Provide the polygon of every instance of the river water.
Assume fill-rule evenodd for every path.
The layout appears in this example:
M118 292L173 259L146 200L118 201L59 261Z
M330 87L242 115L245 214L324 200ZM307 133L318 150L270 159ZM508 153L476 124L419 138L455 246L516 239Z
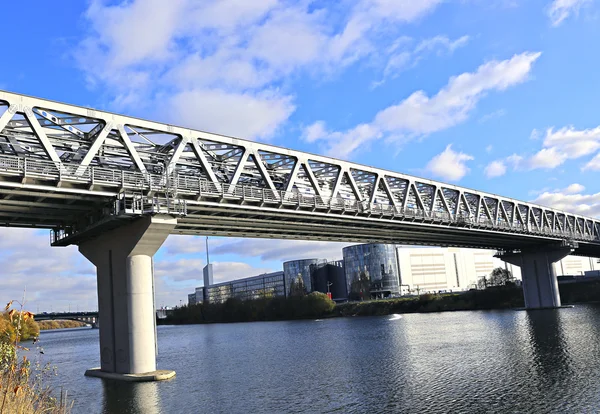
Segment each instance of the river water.
M85 369L99 365L98 331L92 329L41 333L44 354L38 356L57 367L59 375L50 380L55 388L64 387L75 401L74 413L290 413L294 412L383 413L600 413L600 305L583 305L570 309L535 311L478 311L375 317L361 317L303 321L174 326L158 327L159 368L177 370L177 377L166 382L130 384L83 377Z

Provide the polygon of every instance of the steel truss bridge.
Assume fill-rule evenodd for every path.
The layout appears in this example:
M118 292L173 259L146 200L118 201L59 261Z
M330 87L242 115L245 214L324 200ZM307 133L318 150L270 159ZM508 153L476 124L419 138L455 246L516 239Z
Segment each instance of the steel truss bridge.
M77 243L79 234L97 228L102 230L142 215L164 213L178 217L174 234L207 235L338 241L377 242L506 249L520 249L541 244L569 242L576 247L575 254L600 256L600 222L595 219L483 192L289 149L6 92L0 93L0 225L52 229L52 241L56 246Z

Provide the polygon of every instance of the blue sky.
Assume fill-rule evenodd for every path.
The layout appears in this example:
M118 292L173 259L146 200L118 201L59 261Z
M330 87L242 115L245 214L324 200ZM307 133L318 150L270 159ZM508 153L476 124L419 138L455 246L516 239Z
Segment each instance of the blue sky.
M600 38L600 2L593 0L375 0L333 1L234 0L73 1L36 2L36 8L9 1L3 8L5 35L0 76L0 89L242 137L440 180L594 216L600 215L600 192L596 179L600 164L600 121L595 98L600 95L599 68L600 57L593 48ZM46 234L12 229L1 232L5 251L0 257L10 275L0 280L0 290L16 296L26 274L32 306L95 307L94 269L73 249L49 249ZM220 281L280 269L282 260L310 256L340 257L342 244L231 239L213 239L211 250ZM175 304L198 284L205 259L203 238L171 237L157 255L157 304ZM14 264L24 248L33 239L47 262Z

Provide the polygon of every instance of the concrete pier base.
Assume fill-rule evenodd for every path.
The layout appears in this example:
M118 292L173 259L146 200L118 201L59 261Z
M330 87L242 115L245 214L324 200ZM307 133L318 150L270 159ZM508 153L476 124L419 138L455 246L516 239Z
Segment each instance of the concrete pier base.
M158 377L152 373L156 372L156 316L154 300L154 289L152 257L168 236L176 224L176 219L170 216L143 216L132 222L128 222L122 226L80 243L79 251L97 267L99 316L102 320L99 332L101 364L100 370L92 370L95 376L110 374L119 374L112 379L132 378L123 375L138 375L143 374L143 378Z
M86 369L85 376L130 382L137 382L160 381L171 379L176 375L175 371L169 370L158 370L151 372L135 374L124 374L105 372L98 368Z
M550 247L534 251L523 251L515 253L506 253L498 254L497 257L513 265L521 267L525 309L540 309L557 308L561 307L561 302L557 278L552 264L562 259L572 252L573 249L566 247L559 248L555 247Z

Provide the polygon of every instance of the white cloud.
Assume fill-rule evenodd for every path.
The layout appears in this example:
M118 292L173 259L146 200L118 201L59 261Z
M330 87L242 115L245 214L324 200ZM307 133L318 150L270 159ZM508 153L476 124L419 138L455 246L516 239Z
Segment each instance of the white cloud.
M568 157L553 146L552 148L544 148L534 155L528 160L528 165L530 169L552 169L562 164Z
M219 255L236 254L242 257L248 257L259 258L265 261L280 261L282 262L290 260L314 258L322 258L330 260L338 260L342 258L342 248L356 243L321 242L317 241L283 240L253 239L233 238L235 239L228 239L228 242L211 249L211 254Z
M20 301L26 289L26 308L34 313L38 311L67 311L70 304L72 310L97 310L96 282L95 269L78 251L76 247L54 248L50 246L47 232L27 229L4 228L0 234L0 265L2 272L0 279L0 303L5 303L14 299Z
M507 114L505 109L500 109L484 115L480 118L478 122L480 123L484 123L489 121L495 119L502 117Z
M466 162L474 159L472 156L461 152L456 152L452 150L451 145L448 145L443 152L433 157L428 163L426 167L426 171L441 179L451 181L457 181L463 178L471 170L466 166Z
M411 48L413 41L410 37L403 36L396 40L389 50L390 55L383 73L383 79L374 83L374 86L380 86L388 79L392 79L396 78L406 69L414 67L429 53L435 53L439 56L444 55L452 55L456 49L466 46L471 37L466 35L454 40L449 39L447 36L440 35L430 38L421 40L414 48Z
M493 161L486 166L484 170L484 174L485 174L487 178L492 178L501 176L505 174L507 169L505 163L501 160L495 160L497 161Z
M391 141L411 139L449 128L466 120L479 101L490 91L502 91L527 80L533 64L541 54L526 52L502 61L491 61L479 66L475 72L469 72L450 78L447 85L430 98L424 91L417 91L399 103L386 108L378 113L370 124L364 124L343 132L328 132L318 138L326 142L328 154L346 158L351 156L360 146L384 137ZM323 121L318 122L322 133L326 130ZM317 139L313 134L313 142Z
M214 132L237 135L246 138L268 139L286 122L295 109L293 95L286 86L300 72L320 77L341 71L350 64L386 49L385 45L395 38L400 24L412 22L433 11L442 0L407 1L361 0L348 9L336 4L316 5L309 1L297 2L290 0L176 0L167 2L158 0L131 0L109 5L99 0L93 0L85 15L90 32L75 53L81 68L85 71L89 85L107 91L115 109L133 111L135 115L152 116ZM460 46L466 40L446 41L445 47L452 49Z
M564 189L560 190L546 191L539 195L533 202L546 206L587 216L594 217L600 217L600 193L588 194L582 194L584 188L578 184L573 184Z
M563 164L568 160L577 159L590 155L600 150L600 126L588 129L578 130L571 126L558 129L549 128L545 131L545 135L536 129L532 130L531 137L534 140L538 140L543 137L542 149L530 156L519 155L515 154L505 160L512 165L514 169L553 169ZM600 153L582 167L583 170L599 170Z
M600 169L600 153L597 153L591 160L585 164L582 168L583 171L599 171Z
M214 283L219 283L239 279L282 270L283 269L274 269L262 267L254 267L246 263L238 262L214 262Z
M554 0L550 5L547 10L547 14L551 22L552 26L556 27L560 25L567 18L572 15L577 15L582 7L592 2L592 0Z
M570 185L562 191L565 193L568 194L574 194L583 192L585 189L586 188L582 185L577 183L575 183Z
M174 122L194 128L202 129L208 131L218 131L222 134L240 137L270 138L281 124L291 115L295 108L289 96L281 96L274 92L266 92L258 94L236 93L229 93L218 90L199 90L177 93L171 98L169 107L170 117Z
M453 53L457 49L465 46L468 42L470 38L466 35L459 38L453 41L446 36L439 35L432 38L423 40L419 43L415 49L415 54L424 51L428 51L437 50L437 53L442 53L442 51L446 51L449 53Z
M164 279L165 284L180 287L174 291L180 297L192 292L194 287L203 286L203 268L206 262L201 259L195 258L181 258L176 260L167 260L157 261L155 265L155 277ZM235 262L211 261L213 265L213 269L214 283L219 283L227 281L249 277L278 270L265 267L255 267L249 264L241 262ZM164 297L164 292L157 292L157 296L161 293Z

